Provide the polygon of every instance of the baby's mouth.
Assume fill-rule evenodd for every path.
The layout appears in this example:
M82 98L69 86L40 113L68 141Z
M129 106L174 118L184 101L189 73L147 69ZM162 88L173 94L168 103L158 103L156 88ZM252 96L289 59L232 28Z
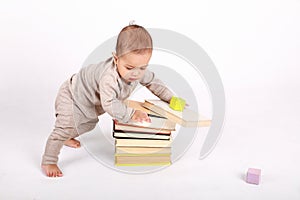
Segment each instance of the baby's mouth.
M137 78L129 78L128 80L131 81L135 81L139 79Z

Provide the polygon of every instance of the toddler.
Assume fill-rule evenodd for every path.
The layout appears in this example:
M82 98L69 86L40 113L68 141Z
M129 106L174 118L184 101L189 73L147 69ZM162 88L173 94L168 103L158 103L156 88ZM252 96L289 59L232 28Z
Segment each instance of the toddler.
M120 32L117 39L116 52L108 59L99 63L90 65L81 69L78 73L73 75L61 85L55 103L55 113L56 117L55 126L52 132L48 138L42 160L42 169L47 176L52 177L59 177L63 175L57 164L58 160L58 156L63 145L75 148L80 148L80 142L74 138L95 128L98 121L98 116L106 112L113 118L125 122L132 120L140 122L145 121L150 123L147 113L127 107L124 102L130 95L139 83L147 88L154 94L164 101L169 102L173 94L160 80L156 78L154 73L148 70L147 66L151 57L153 48L151 36L145 28L135 24L124 27Z

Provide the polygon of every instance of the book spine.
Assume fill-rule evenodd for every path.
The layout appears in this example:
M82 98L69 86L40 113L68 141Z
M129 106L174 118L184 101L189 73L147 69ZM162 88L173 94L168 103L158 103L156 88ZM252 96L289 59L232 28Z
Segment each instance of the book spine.
M115 146L123 146L141 147L170 147L171 145L171 139L169 140L154 140L136 139L116 139L116 143Z
M118 153L115 153L115 156L120 157L125 157L123 156L130 157L154 157L161 156L163 157L172 155L170 153L160 154L156 153L158 154L151 154L147 153L149 154L145 153L144 154L142 153L120 153L122 154Z
M124 135L126 136L117 136L116 137L115 132L113 132L113 137L119 139L130 139L145 140L170 140L170 137L166 138L159 138L149 137L151 138L143 137L135 137L131 136L133 137L128 136Z
M122 133L126 134L127 133L139 134L146 135L159 135L170 136L171 134L171 132L167 133L155 132L149 132L135 131L131 131L117 130L114 128L113 127L113 132Z
M171 165L171 162L165 162L149 163L140 163L142 164L132 163L129 164L127 163L128 164L118 163L116 161L115 166L128 166L132 167L139 166L166 166Z

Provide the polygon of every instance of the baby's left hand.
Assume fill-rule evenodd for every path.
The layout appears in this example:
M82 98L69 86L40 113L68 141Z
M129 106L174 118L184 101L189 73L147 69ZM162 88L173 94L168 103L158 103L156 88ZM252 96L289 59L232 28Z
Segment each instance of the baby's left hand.
M151 123L151 119L149 117L147 113L139 110L135 110L135 111L132 117L130 118L134 121L139 122L143 122L143 121Z

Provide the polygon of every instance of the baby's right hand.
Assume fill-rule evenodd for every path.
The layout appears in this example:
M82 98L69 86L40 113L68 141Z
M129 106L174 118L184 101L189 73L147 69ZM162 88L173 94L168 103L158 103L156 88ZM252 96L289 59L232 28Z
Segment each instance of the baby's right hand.
M149 118L147 113L139 110L135 110L135 111L132 117L130 118L134 121L141 122L145 121L146 122L152 123L151 122L150 118Z

